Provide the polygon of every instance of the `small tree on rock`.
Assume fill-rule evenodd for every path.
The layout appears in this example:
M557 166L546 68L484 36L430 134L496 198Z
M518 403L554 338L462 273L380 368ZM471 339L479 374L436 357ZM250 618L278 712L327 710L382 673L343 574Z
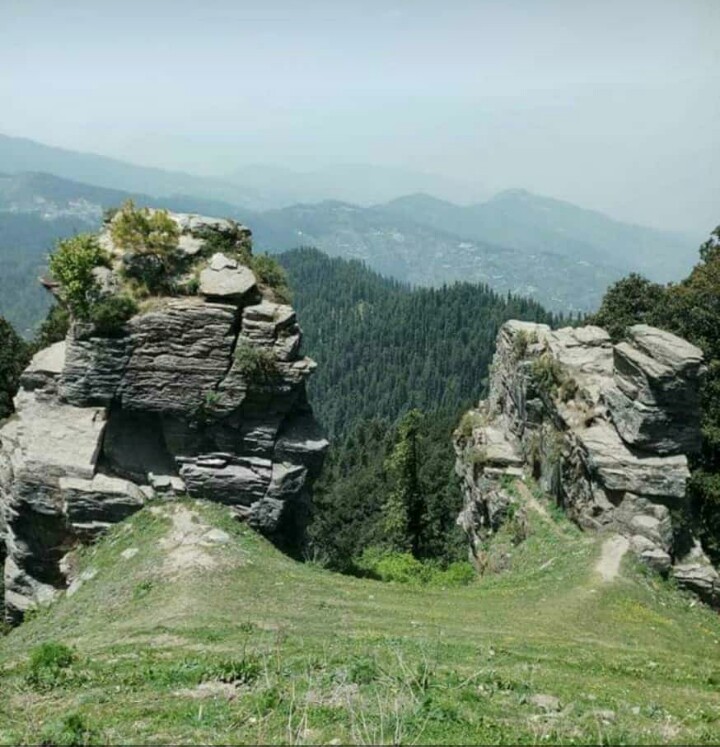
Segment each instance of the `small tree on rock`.
M109 266L109 259L106 252L100 246L96 236L89 234L80 234L73 237L60 241L56 250L49 258L50 271L61 287L61 296L75 318L84 320L89 317L91 309L100 296L100 288L94 273L95 269L102 266Z
M136 208L132 200L127 200L113 218L111 224L111 234L114 244L124 250L135 253L165 256L177 249L179 237L179 229L177 225L170 217L167 211L163 210L151 211L147 208Z

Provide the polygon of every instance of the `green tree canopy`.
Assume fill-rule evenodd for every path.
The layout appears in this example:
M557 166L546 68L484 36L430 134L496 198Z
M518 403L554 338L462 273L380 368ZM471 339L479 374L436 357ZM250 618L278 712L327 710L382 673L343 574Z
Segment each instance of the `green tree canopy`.
M93 305L97 302L99 295L99 285L94 273L95 269L102 266L109 266L108 254L100 247L97 236L90 234L79 234L73 237L59 241L56 251L51 254L49 260L50 271L61 287L62 298L74 316L79 319L88 319Z
M589 317L587 321L605 329L615 342L623 338L628 327L638 323L656 324L659 309L666 294L666 287L652 282L638 274L633 273L610 286L604 297L600 308L597 313Z
M8 417L14 411L13 404L13 398L18 389L20 376L29 361L30 353L30 347L20 338L12 327L4 318L0 317L0 419Z

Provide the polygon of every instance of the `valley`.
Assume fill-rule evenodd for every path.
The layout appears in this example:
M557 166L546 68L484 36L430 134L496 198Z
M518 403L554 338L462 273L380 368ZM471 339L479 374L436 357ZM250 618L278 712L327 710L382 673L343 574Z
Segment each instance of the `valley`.
M106 159L0 136L0 192L0 259L14 266L0 276L0 312L28 334L46 309L35 282L55 239L98 227L103 210L131 198L139 205L234 218L252 227L257 250L276 253L312 245L329 256L360 260L381 274L414 286L437 287L459 281L488 285L494 292L532 297L551 311L577 315L597 308L608 285L633 271L660 282L679 279L691 268L702 233L694 237L625 224L589 210L517 189L504 192L480 204L459 205L419 193L365 206L330 199L261 209L239 187L220 189L209 180L184 178ZM21 287L31 302L25 308L16 299Z

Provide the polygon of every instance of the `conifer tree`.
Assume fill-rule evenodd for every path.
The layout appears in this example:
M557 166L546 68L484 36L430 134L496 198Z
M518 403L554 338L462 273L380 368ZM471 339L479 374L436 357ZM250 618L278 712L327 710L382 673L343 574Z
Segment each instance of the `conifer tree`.
M415 557L419 557L420 549L424 502L419 478L418 433L423 417L421 412L415 409L407 413L400 422L398 428L398 440L386 464L386 468L392 481L392 487L383 509L383 522L388 542L392 549L399 551L410 551Z

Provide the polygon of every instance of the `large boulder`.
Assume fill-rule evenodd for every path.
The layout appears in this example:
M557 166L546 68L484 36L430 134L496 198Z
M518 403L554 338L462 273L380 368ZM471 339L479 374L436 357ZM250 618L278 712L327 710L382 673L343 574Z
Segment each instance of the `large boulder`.
M622 439L629 445L661 454L690 454L699 451L701 439L697 423L700 406L700 384L704 372L702 351L675 335L644 325L637 325L629 328L629 340L616 345L614 351L614 386L608 388L604 394L615 426Z
M720 606L720 575L711 563L697 540L688 552L682 557L678 558L672 569L672 576L678 584L692 591L705 601L715 606Z
M207 267L200 272L200 293L206 297L240 302L256 289L256 277L249 268L242 265L235 259L229 258L221 253L216 253L212 257Z

